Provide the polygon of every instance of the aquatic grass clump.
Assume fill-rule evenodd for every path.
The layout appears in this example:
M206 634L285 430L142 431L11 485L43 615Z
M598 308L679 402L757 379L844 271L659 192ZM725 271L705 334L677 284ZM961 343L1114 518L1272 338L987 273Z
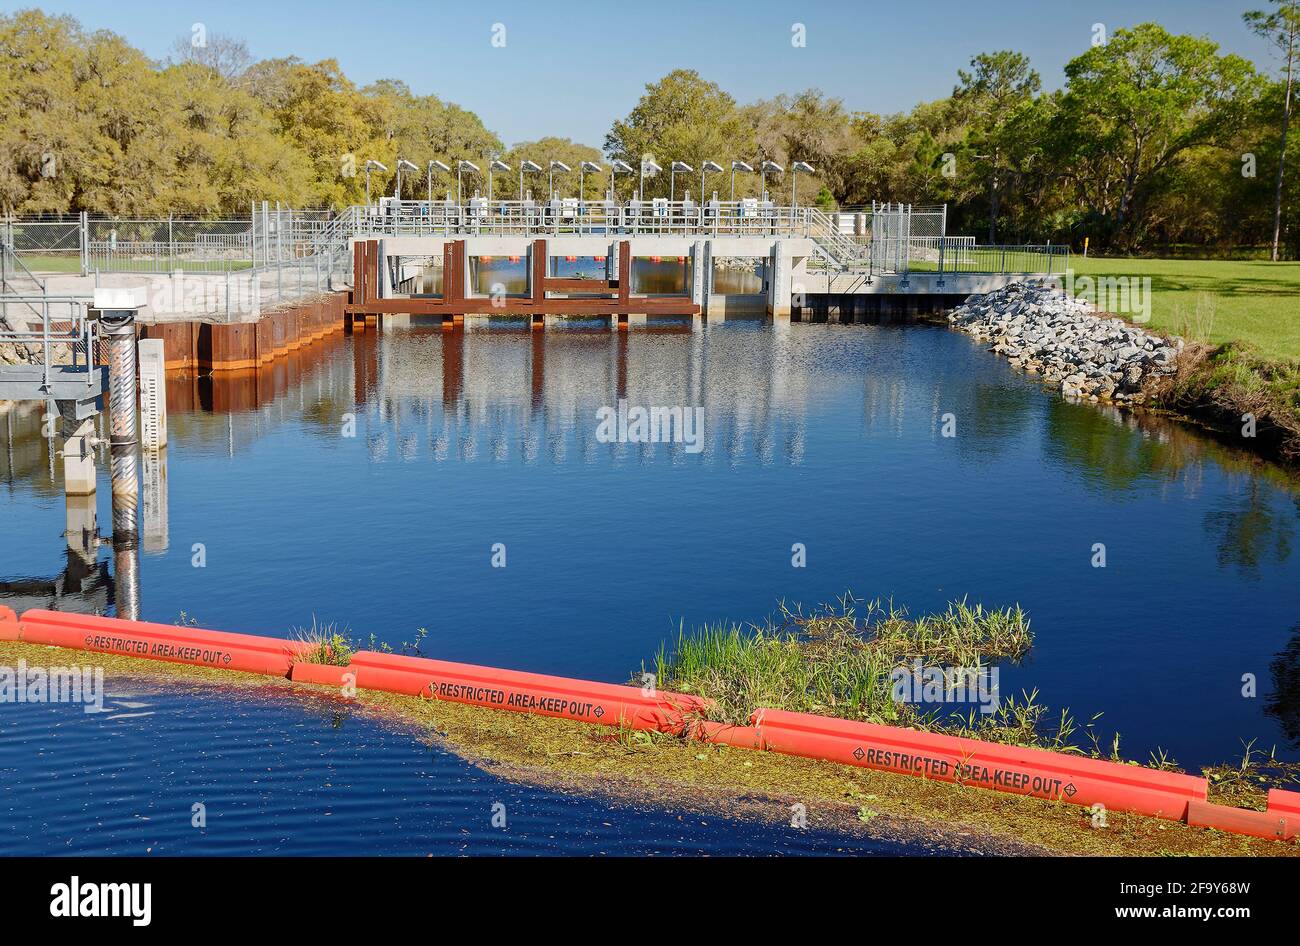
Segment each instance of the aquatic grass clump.
M342 629L334 622L327 624L319 623L313 614L311 628L296 627L292 629L293 639L309 646L295 657L295 662L311 663L338 666L348 666L356 649L356 642L350 637L351 629L346 627Z
M935 728L949 734L1008 745L1040 748L1061 752L1084 753L1074 741L1078 728L1075 718L1066 708L1053 718L1048 707L1039 701L1038 690L1021 694L1020 700L1013 696L1001 698L991 715L972 711L965 716L950 714ZM1104 756L1094 726L1099 714L1088 724L1087 733L1092 747L1089 754L1096 759ZM1110 758L1114 761L1124 761L1118 757L1119 738L1117 733L1113 740Z
M1021 659L1033 644L1028 618L1018 606L999 610L952 601L945 612L910 621L904 610L878 600L862 603L850 595L807 614L781 603L778 616L763 625L712 624L687 634L680 626L672 654L663 643L655 659L657 686L707 697L716 701L715 718L738 724L746 723L752 710L761 706L868 721L917 725L931 720L908 704L893 699L894 671L918 660L925 666L955 665L979 670L992 661Z
M1202 773L1209 782L1210 800L1226 805L1263 811L1267 806L1267 792L1271 787L1292 791L1300 790L1300 763L1279 759L1274 746L1267 753L1255 747L1255 739L1243 743L1243 755L1240 763L1226 763L1203 768Z

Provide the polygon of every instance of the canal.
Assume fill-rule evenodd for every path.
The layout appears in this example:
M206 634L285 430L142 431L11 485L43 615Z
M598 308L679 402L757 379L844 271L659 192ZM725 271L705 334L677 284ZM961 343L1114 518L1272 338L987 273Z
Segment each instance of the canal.
M762 621L782 600L812 606L845 594L889 598L919 615L960 597L994 607L1020 603L1032 618L1037 644L1024 664L1000 668L1003 695L1037 689L1039 700L1095 724L1106 746L1118 730L1124 755L1142 760L1159 746L1187 769L1240 756L1244 741L1300 758L1300 491L1286 474L1176 423L1062 400L962 335L934 326L817 325L730 321L692 332L689 325L616 333L577 321L539 333L508 327L452 332L391 320L384 331L328 339L250 375L169 380L170 444L162 461L147 467L138 589L143 619L285 636L317 619L396 647L421 635L427 656L614 681L625 681L678 627L720 620ZM0 604L113 612L118 571L106 546L88 560L65 548L63 499L36 412L1 417ZM597 413L624 400L629 406L703 408L699 443L605 443ZM394 795L455 808L482 778L452 758L395 747ZM312 746L322 772L331 764L318 713L196 697L228 739L236 723ZM97 740L81 719L57 736L38 707L20 728L6 706L0 767L11 782L22 750L74 755ZM121 728L120 743L157 754L158 722ZM359 766L366 737L354 726L337 747ZM1 806L8 821L31 781L18 776ZM111 795L148 780L145 765L114 780ZM613 842L596 830L570 842L575 851ZM68 804L80 805L109 791L80 784ZM250 834L244 849L298 851ZM98 495L101 530L110 523L107 488ZM180 721L176 694L152 696ZM370 774L361 789L380 792L385 776ZM806 548L806 565L793 567L794 545ZM703 845L696 835L663 844Z

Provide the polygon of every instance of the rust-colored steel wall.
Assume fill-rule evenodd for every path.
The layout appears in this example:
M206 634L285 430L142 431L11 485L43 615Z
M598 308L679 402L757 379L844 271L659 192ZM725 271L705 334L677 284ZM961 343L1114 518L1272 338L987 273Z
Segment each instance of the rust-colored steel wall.
M140 337L163 340L166 370L230 371L256 368L343 329L345 298L342 292L334 292L325 297L302 302L265 314L256 322L234 323L176 322L140 326Z

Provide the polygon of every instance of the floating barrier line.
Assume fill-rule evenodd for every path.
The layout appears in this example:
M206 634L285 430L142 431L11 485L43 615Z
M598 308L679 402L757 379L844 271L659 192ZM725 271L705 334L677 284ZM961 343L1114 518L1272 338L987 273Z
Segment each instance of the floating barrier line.
M284 639L32 609L20 616L0 605L0 640L13 640L276 676L302 683L377 690L591 723L671 733L706 742L811 758L1090 807L1100 805L1114 812L1132 812L1247 835L1285 841L1295 839L1300 821L1300 792L1270 790L1265 812L1240 809L1209 803L1207 779L1051 751L1010 746L961 737L766 708L756 709L746 727L704 719L713 702L697 696L365 650L353 654L347 667L306 662L315 645Z
M310 644L282 639L256 636L32 609L25 612L18 623L17 633L9 639L76 649L276 676L286 676L293 662L314 648Z
M867 768L917 775L929 779L963 784L1090 807L1099 804L1112 811L1126 811L1174 820L1185 819L1190 801L1207 799L1207 779L1040 749L1011 746L949 735L770 709L755 711L752 721L761 731L766 749Z

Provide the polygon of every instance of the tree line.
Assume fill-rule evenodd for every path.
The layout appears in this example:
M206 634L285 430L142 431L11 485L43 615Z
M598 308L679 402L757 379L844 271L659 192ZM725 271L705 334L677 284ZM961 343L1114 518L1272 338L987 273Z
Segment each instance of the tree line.
M367 160L384 164L369 177L373 194L393 193L399 156L418 166L401 178L404 198L425 197L429 161L473 160L484 173L494 156L514 169L493 178L495 197L519 197L519 161L530 158L544 169L525 178L523 187L544 198L550 160L560 160L573 170L555 173L557 190L576 196L581 161L598 161L605 170L584 175L588 200L609 188L609 161L626 160L635 173L614 176L616 196L626 200L639 185L636 170L647 155L663 168L680 159L695 170L678 177L677 192L700 195L700 167L711 160L725 169L705 178L706 194L730 195L732 162L808 162L816 172L797 177L798 200L830 209L886 200L949 206L949 232L974 233L991 243L1066 242L1114 250L1223 252L1234 247L1278 247L1281 255L1300 256L1296 178L1286 151L1300 41L1300 0L1267 0L1268 8L1243 14L1248 25L1271 44L1277 58L1261 65L1222 51L1210 38L1173 34L1152 22L1098 37L1066 66L1063 88L1047 92L1027 56L1011 50L979 54L957 75L951 95L892 116L853 110L815 88L746 104L693 70L677 70L650 84L629 114L613 123L600 148L556 136L507 146L472 112L391 79L357 87L332 59L310 64L293 57L254 61L240 40L216 35L179 40L168 59L155 62L111 31L86 32L75 20L26 9L0 19L0 210L7 214L86 212L120 216L243 215L252 201L269 200L300 208L338 208L364 200ZM737 197L757 194L760 178L742 172L735 179ZM646 181L646 198L668 194L666 170ZM774 200L788 201L790 177L768 177ZM434 197L454 191L455 176L434 172ZM487 191L482 179L471 174L465 188Z

